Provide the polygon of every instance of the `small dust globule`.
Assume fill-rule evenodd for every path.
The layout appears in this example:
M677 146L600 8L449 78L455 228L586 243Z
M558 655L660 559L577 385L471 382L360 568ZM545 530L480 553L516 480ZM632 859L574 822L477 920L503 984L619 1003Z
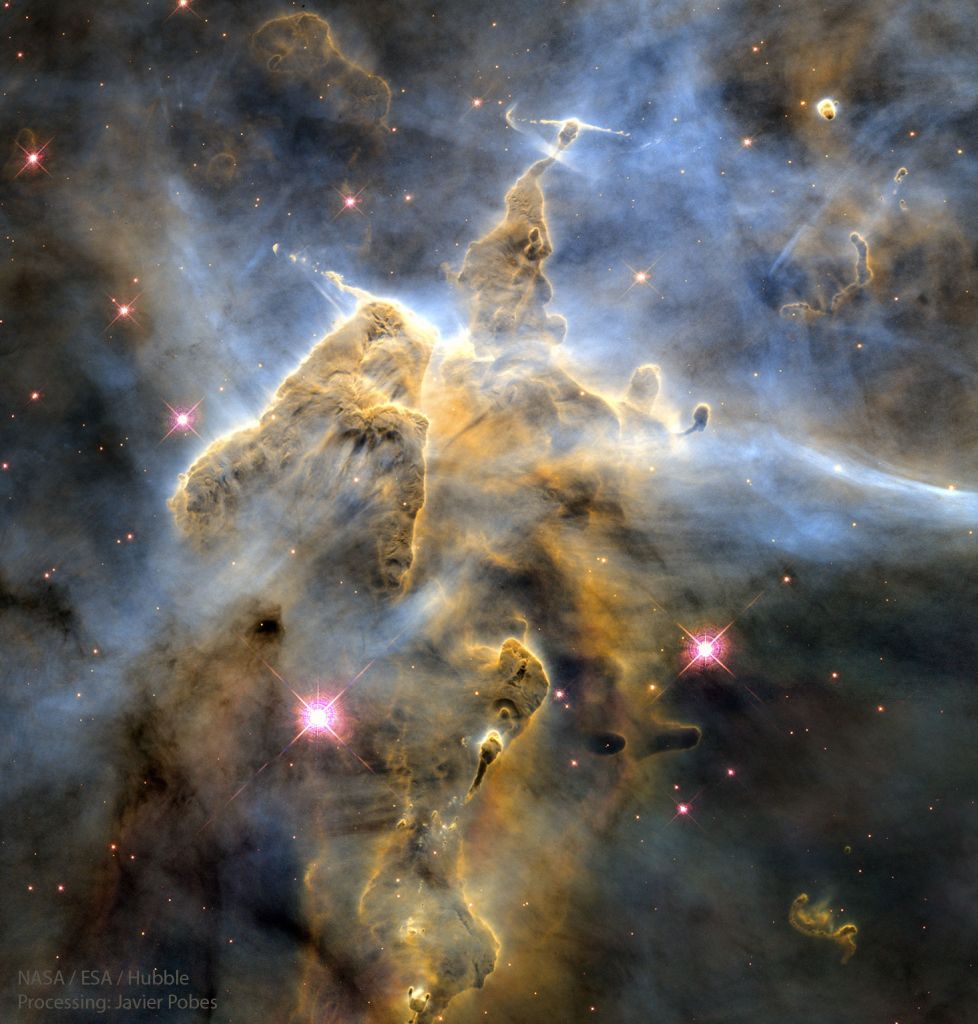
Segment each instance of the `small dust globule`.
M851 923L835 926L832 911L822 904L812 905L808 893L801 893L792 903L789 913L789 922L793 928L803 934L815 938L827 939L837 944L842 951L841 963L846 964L856 951L855 937L858 932L857 926Z
M818 101L816 108L818 114L823 120L832 121L837 116L839 104L836 100L827 97Z
M703 403L696 406L693 412L693 423L687 430L683 431L681 436L685 436L695 432L701 432L705 430L709 420L710 412L710 408L708 404Z
M488 768L502 752L502 741L498 733L492 732L483 742L480 748L479 762L475 778L469 791L469 798L473 794L482 782Z

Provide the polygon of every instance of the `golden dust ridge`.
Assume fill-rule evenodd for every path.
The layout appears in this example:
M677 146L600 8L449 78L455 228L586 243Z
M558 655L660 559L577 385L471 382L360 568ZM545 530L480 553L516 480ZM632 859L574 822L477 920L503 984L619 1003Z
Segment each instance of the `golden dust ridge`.
M387 302L363 302L353 316L321 341L279 388L256 424L212 443L180 478L178 488L168 504L178 529L198 548L240 546L255 537L267 546L306 548L328 531L343 531L343 497L354 498L372 544L351 541L350 555L364 556L372 586L397 589L411 563L415 519L424 501L426 418L415 408L434 339L422 322Z
M854 230L848 237L856 252L853 280L833 295L827 309L820 308L804 301L785 304L780 309L780 314L783 318L810 322L828 314L835 314L852 301L856 294L868 286L873 278L873 272L869 262L869 247L864 237Z

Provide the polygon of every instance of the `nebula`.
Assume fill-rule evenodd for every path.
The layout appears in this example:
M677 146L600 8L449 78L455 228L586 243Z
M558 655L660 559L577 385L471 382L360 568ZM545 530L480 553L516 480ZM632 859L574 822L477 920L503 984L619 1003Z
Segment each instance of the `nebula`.
M26 5L12 0L7 15L0 312L0 626L4 775L2 1020L274 1024L685 1023L887 1021L971 1024L978 988L967 967L975 945L974 666L978 467L975 18L959 0L929 5L830 2L815 9L751 0L725 6L609 0L549 7L379 0L286 6L278 0Z
M125 761L141 767L121 792L113 831L124 849L140 849L140 879L172 871L220 879L241 792L259 782L286 797L291 787L282 762L296 743L325 742L363 778L372 826L356 848L360 879L345 868L348 903L333 899L336 876L323 851L347 811L312 803L305 891L294 925L309 937L310 953L291 1020L318 1020L334 957L364 958L371 981L338 997L342 1012L393 1023L409 1007L419 1020L435 1018L465 989L480 988L496 968L501 941L467 898L463 839L500 768L544 707L551 684L532 643L574 693L573 727L590 755L637 757L696 745L697 729L643 718L622 689L624 634L590 627L598 602L615 605L614 576L602 584L579 576L576 550L598 547L627 566L649 542L625 520L615 473L598 465L618 461L619 409L552 364L551 353L560 336L543 267L551 252L539 178L553 159L536 162L506 194L506 220L468 248L456 285L471 313L472 354L443 356L436 390L424 383L438 334L413 313L359 292L357 310L319 342L277 389L256 423L212 442L183 475L168 504L177 528L195 558L193 591L206 591L215 575L232 594L186 628L167 628L133 670L136 678L157 679L165 661L167 681L131 721ZM314 702L294 688L309 666L334 663L343 649L330 627L338 619L383 622L384 605L421 600L408 634L387 641L351 681ZM636 370L621 411L652 421L660 371L650 365ZM161 827L184 834L179 862L169 867L151 852L151 834ZM145 899L133 877L125 901L107 898L107 920L129 919ZM304 711L299 736L288 739L289 704L330 709L320 722ZM498 511L501 501L521 508L518 531ZM316 770L309 768L299 800L313 800ZM457 428L452 407L468 409L473 419ZM491 436L495 459L475 457ZM369 679L383 681L383 695L370 693ZM378 698L393 712L381 725ZM558 149L574 140L561 128ZM361 723L345 736L344 720Z

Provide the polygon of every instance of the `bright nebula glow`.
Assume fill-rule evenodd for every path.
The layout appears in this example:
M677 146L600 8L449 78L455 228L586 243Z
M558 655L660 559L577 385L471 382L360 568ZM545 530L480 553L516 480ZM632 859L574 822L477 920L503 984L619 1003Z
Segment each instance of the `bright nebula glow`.
M305 705L302 710L302 720L304 728L310 732L320 734L326 732L334 733L337 722L337 710L334 701L317 700Z
M689 659L707 662L719 658L722 653L722 641L717 637L711 634L703 634L690 639L688 646Z

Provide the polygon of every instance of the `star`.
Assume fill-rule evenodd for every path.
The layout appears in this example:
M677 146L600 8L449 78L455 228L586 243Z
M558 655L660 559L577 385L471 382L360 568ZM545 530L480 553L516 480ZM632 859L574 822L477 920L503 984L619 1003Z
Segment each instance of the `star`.
M732 622L718 632L708 630L695 635L679 623L680 627L687 636L687 655L689 661L679 674L681 676L691 668L698 663L705 667L715 662L729 674L734 675L721 658L725 657L726 644L723 636L733 623Z
M197 410L204 399L201 399L191 407L187 409L176 409L168 403L164 402L170 413L170 428L160 441L165 440L175 432L186 434L192 432L195 436L201 437L194 426Z
M670 820L670 824L680 818L688 819L699 827L701 827L693 814L693 808L702 791L701 789L697 794L692 797L674 802L675 812L673 816Z
M622 294L621 298L628 294L634 287L653 287L652 282L652 271L658 261L658 259L650 265L642 269L638 269L626 263L625 265L631 273L632 277L631 283Z
M360 209L364 187L354 193L348 189L341 190L333 188L341 198L341 206L333 218L334 219L342 213L350 211L355 211L365 216L362 209Z
M724 662L726 646L725 636L743 614L753 607L765 592L765 588L758 592L733 619L718 631L711 629L694 633L680 622L676 621L676 625L687 638L686 653L688 660L681 670L676 674L668 685L658 689L655 685L650 686L650 690L655 692L653 703L658 702L680 678L696 665L706 666L714 662L722 668L733 678L734 674ZM654 599L652 603L655 611L665 611ZM757 695L747 686L747 691L759 702Z
M708 659L714 657L715 653L715 641L711 639L707 639L698 643L697 648L698 656L704 659Z
M302 707L301 720L306 730L314 734L320 734L326 732L336 735L335 726L339 725L337 720L338 712L335 699L328 701L321 700L318 696L309 703L304 702Z
M51 174L44 165L44 157L45 151L50 144L50 140L39 147L31 148L26 148L18 142L18 146L24 155L24 162L14 177L18 177L26 171L35 171L40 170L47 174Z
M120 303L115 298L111 298L111 302L115 309L115 315L106 327L106 331L120 320L130 320L135 323L138 323L135 316L135 304L139 297L138 294L135 298Z
M177 0L177 5L171 13L167 16L167 20L177 14L183 12L188 12L192 14L196 17L201 20L200 16L192 7L193 0Z

